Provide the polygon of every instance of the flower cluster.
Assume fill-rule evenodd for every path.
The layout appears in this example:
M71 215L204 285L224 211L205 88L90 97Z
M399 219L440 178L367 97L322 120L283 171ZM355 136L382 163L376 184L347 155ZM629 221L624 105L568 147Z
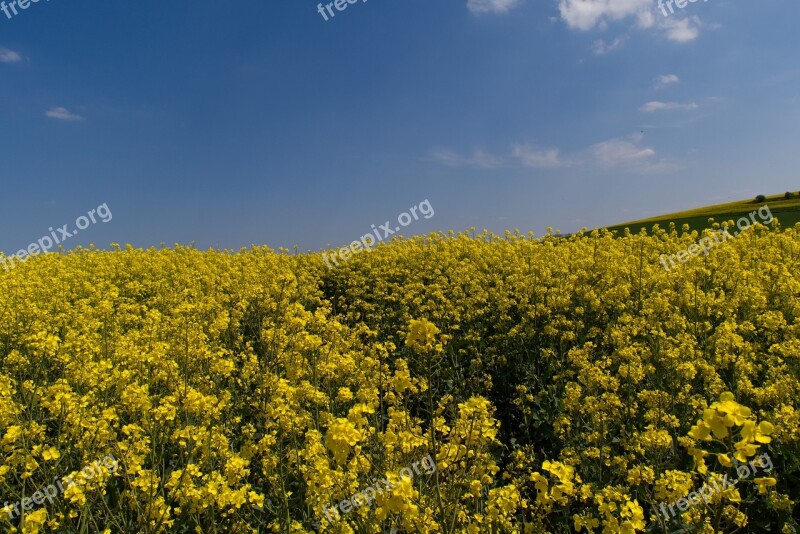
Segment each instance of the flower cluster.
M734 458L741 462L747 462L749 458L756 454L760 445L770 443L774 428L772 424L766 421L758 423L750 418L752 414L750 409L736 402L733 392L725 392L720 397L719 401L712 403L708 409L704 410L703 417L688 433L689 437L702 441L724 440L731 437L730 429L734 427L741 427L741 440L735 443L735 449ZM697 465L698 472L705 473L707 469L703 460L703 451L692 449ZM731 467L731 460L727 454L721 453L716 456L721 464L727 467Z
M71 486L63 498L0 515L0 530L11 532L362 532L480 533L669 532L684 528L705 532L796 531L793 509L800 496L793 472L800 463L800 300L800 231L759 226L703 259L667 273L658 263L659 254L697 242L699 233L656 228L650 233L615 235L602 231L571 235L440 234L396 240L329 270L320 254L298 255L256 247L235 253L176 248L144 250L118 246L39 256L0 276L0 501L22 502L98 458L114 455L115 469ZM732 486L724 483L767 453L776 469ZM382 479L388 481L368 506L350 506L337 517L331 510ZM701 487L721 488L697 504L667 515L656 510L660 503L681 502ZM437 471L416 478L395 475L429 453Z

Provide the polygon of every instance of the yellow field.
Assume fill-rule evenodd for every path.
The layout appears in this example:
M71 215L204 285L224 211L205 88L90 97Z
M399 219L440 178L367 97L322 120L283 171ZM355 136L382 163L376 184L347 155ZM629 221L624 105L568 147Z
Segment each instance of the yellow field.
M187 249L82 251L38 257L0 276L0 504L0 526L12 532L391 532L671 532L691 525L691 532L796 532L792 512L800 494L800 412L797 407L800 384L800 227L782 230L760 226L666 272L658 257L685 249L701 237L698 233L612 236L605 232L561 237L442 235L395 241L329 269L318 254L296 255L259 248L233 253ZM741 471L748 464L752 475L728 487Z

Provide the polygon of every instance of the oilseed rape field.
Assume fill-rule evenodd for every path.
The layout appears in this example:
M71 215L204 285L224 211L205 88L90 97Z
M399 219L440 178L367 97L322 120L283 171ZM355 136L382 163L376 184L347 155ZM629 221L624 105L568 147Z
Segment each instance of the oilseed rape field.
M319 253L299 254L259 247L237 251L200 251L190 247L86 249L40 255L0 275L0 520L3 532L175 532L482 533L797 532L795 506L800 496L800 277L800 226L781 228L777 220L768 226L758 224L709 252L665 271L658 257L685 249L703 237L703 232L657 227L648 233L581 232L570 236L442 232L384 243L330 270Z

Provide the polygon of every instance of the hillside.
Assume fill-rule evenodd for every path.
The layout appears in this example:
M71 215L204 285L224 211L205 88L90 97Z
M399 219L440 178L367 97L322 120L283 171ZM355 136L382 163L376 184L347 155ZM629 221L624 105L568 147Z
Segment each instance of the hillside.
M627 227L633 232L638 232L643 228L651 229L654 224L658 224L663 228L667 228L670 222L674 222L679 229L686 223L692 230L700 230L709 226L709 217L717 221L736 219L754 211L766 204L773 215L778 218L783 227L791 226L800 221L800 192L792 192L792 198L786 199L783 194L767 196L764 202L759 202L754 198L728 203L708 206L629 222L609 227L607 229L623 231Z

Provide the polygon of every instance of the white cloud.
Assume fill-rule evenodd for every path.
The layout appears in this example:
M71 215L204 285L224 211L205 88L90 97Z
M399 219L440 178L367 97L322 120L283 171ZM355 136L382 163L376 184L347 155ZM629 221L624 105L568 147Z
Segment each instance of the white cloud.
M0 47L0 63L15 63L21 61L22 59L21 55L17 52L4 47Z
M669 40L683 43L691 41L695 39L699 36L699 29L701 25L699 18L695 17L683 19L674 18L670 17L662 21L660 25Z
M616 167L623 166L640 165L646 162L656 155L655 150L649 147L640 147L643 136L641 133L624 138L618 138L605 141L596 144L591 147L590 151L599 165L606 167Z
M598 167L608 169L613 168L638 173L653 173L674 171L680 168L675 163L656 157L656 151L651 147L643 145L644 133L638 133L627 137L611 139L592 145L585 149L564 157L558 148L544 148L531 144L517 143L512 145L510 153L506 155L493 155L481 149L476 149L469 155L463 155L448 149L441 149L431 152L431 159L445 165L453 167L469 167L487 170L531 168L544 169L561 169L589 165L593 164Z
M494 156L480 149L475 149L471 155L462 155L448 149L436 149L431 154L431 158L445 165L455 167L473 167L487 169L496 169L506 166L506 162L502 158Z
M467 0L467 8L474 13L503 13L507 12L518 4L520 0Z
M656 82L656 88L659 89L671 84L680 82L680 80L678 76L674 74L663 75L659 76Z
M693 103L684 104L673 102L650 101L643 105L640 109L640 111L649 113L650 112L666 110L691 110L699 108L698 104Z
M642 146L643 134L640 133L623 138L612 139L595 144L589 150L598 166L608 168L619 168L641 173L656 173L676 170L679 166L664 160L657 160L655 150L651 147Z
M676 16L665 18L652 0L558 0L561 19L571 28L586 31L596 28L604 29L611 22L616 22L631 19L635 20L635 25L642 29L652 29L663 33L667 39L678 42L688 42L697 38L702 25L698 17L680 19Z
M81 116L73 113L63 107L54 107L44 113L48 118L53 118L59 120L69 121L84 120Z
M598 40L593 43L592 48L592 52L596 55L604 55L609 53L617 49L624 43L625 39L623 38L615 38L611 43L607 43L603 40Z
M521 167L534 168L556 168L571 165L572 161L565 161L561 158L559 148L544 148L529 144L518 143L512 145L510 153L503 155L494 155L480 148L475 149L471 154L464 155L449 149L438 149L431 152L431 159L445 165L453 167L469 167L483 169L517 168Z
M522 144L514 144L511 155L526 167L543 168L554 168L559 167L568 164L561 160L559 148L548 148L544 149L532 145Z
M652 11L653 5L651 0L559 0L559 9L562 19L572 28L583 30L589 30L597 26L604 26L610 21L617 21L632 17L636 18L643 27L648 27L652 25L653 19Z

